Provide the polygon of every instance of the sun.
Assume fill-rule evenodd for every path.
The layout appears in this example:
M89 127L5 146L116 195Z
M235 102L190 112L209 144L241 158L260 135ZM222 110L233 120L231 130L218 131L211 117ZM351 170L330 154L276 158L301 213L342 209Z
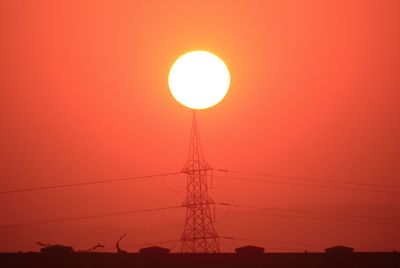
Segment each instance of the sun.
M229 90L230 82L230 74L228 69L224 62L217 56L207 51L192 51L180 56L171 67L168 80L170 90L172 95L178 102L187 107L193 109L206 109L216 105L223 99Z

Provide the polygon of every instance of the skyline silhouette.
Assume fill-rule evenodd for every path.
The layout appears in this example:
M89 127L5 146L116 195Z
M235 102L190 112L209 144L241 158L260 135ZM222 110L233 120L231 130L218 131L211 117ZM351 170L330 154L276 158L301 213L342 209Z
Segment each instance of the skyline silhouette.
M213 240L213 251L234 253L237 248L249 245L265 248L265 255L280 252L317 253L326 257L325 249L340 245L353 248L355 255L367 252L392 252L400 249L400 164L400 105L400 80L399 71L400 53L399 0L371 1L358 0L327 2L308 0L298 2L276 1L132 1L70 1L63 3L47 0L30 1L6 1L0 4L0 27L2 34L0 45L0 141L0 252L39 252L41 248L37 243L72 247L74 251L117 252L117 247L130 253L154 246L170 249L170 255L180 252L182 235L186 223L188 241L196 240L199 225L204 241ZM176 101L168 88L168 74L175 60L185 53L199 50L210 51L224 61L230 75L229 91L218 104L209 109L196 111L208 171L192 176L192 182L201 175L207 189L199 192L208 196L187 203L188 169L181 170L188 156L192 111ZM203 220L189 228L187 213L191 211Z

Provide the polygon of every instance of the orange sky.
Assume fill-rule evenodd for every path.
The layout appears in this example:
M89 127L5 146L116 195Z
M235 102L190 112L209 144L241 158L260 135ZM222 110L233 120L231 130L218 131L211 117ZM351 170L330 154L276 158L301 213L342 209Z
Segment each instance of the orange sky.
M400 186L400 122L399 118L400 80L400 38L399 1L348 1L96 1L4 1L0 3L0 147L0 191L29 187L179 171L185 162L189 139L191 112L173 99L166 85L169 67L179 55L191 50L209 50L221 57L229 67L232 79L230 93L217 107L197 113L206 159L215 168ZM369 224L344 221L327 221L305 218L244 214L218 210L216 226L218 234L276 242L222 241L224 251L249 242L264 246L269 250L322 250L324 245L344 244L360 249L389 250L400 249L400 194L342 190L215 178L211 194L215 201L290 209L297 209L395 219L397 225ZM185 176L175 177L35 192L0 195L0 225L182 204L184 197ZM37 250L35 241L70 244L79 249L87 248L99 242L114 250L113 245L121 234L128 233L122 245L133 252L135 245L155 241L179 239L182 229L183 213L166 211L89 220L4 229L0 227L0 251ZM274 181L297 182L293 180L245 176ZM295 215L292 213L266 211L270 214ZM322 245L312 247L295 243Z

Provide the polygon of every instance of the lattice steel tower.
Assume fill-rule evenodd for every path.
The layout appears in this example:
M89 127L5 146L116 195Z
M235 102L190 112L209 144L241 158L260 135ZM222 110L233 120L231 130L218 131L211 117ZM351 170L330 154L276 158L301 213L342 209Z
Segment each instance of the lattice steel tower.
M208 253L219 252L219 239L213 225L213 220L210 205L214 203L208 194L208 174L212 169L210 165L205 161L203 153L200 139L195 111L193 111L191 135L190 138L189 157L182 171L187 174L187 194L183 206L187 207L186 214L186 220L184 230L181 239L182 244L181 251L185 253Z

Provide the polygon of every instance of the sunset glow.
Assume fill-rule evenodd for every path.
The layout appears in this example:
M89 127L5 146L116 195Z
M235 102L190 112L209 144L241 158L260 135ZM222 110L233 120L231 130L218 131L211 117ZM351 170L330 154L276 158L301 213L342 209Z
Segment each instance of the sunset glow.
M203 265L225 267L212 256L143 256L149 263L135 265L140 248L156 246L170 249L171 253L215 251L218 242L219 251L235 261L226 267L240 266L235 248L251 245L264 248L266 263L255 266L283 267L287 258L278 256L282 263L274 266L271 254L285 252L298 253L294 267L330 267L324 249L338 245L353 247L355 253L344 266L369 268L353 262L364 250L400 259L400 0L375 1L357 0L327 1L316 0L284 1L251 0L155 1L109 1L2 0L0 4L0 161L0 267L17 267L20 260L32 261L47 258L49 265L80 267L75 262L79 259L93 267L145 266L176 267L191 262L191 268ZM77 254L65 258L65 264L49 255L37 255L46 244L71 246ZM115 263L110 266L89 261L87 251L107 254L93 257ZM253 257L244 254L246 268L252 268ZM118 254L117 241L128 254ZM365 261L375 263L375 253ZM175 266L172 260L186 260ZM47 267L31 263L24 266ZM377 267L400 267L383 264ZM182 251L183 237L187 246ZM9 257L10 264L1 261ZM316 263L305 263L314 258Z

